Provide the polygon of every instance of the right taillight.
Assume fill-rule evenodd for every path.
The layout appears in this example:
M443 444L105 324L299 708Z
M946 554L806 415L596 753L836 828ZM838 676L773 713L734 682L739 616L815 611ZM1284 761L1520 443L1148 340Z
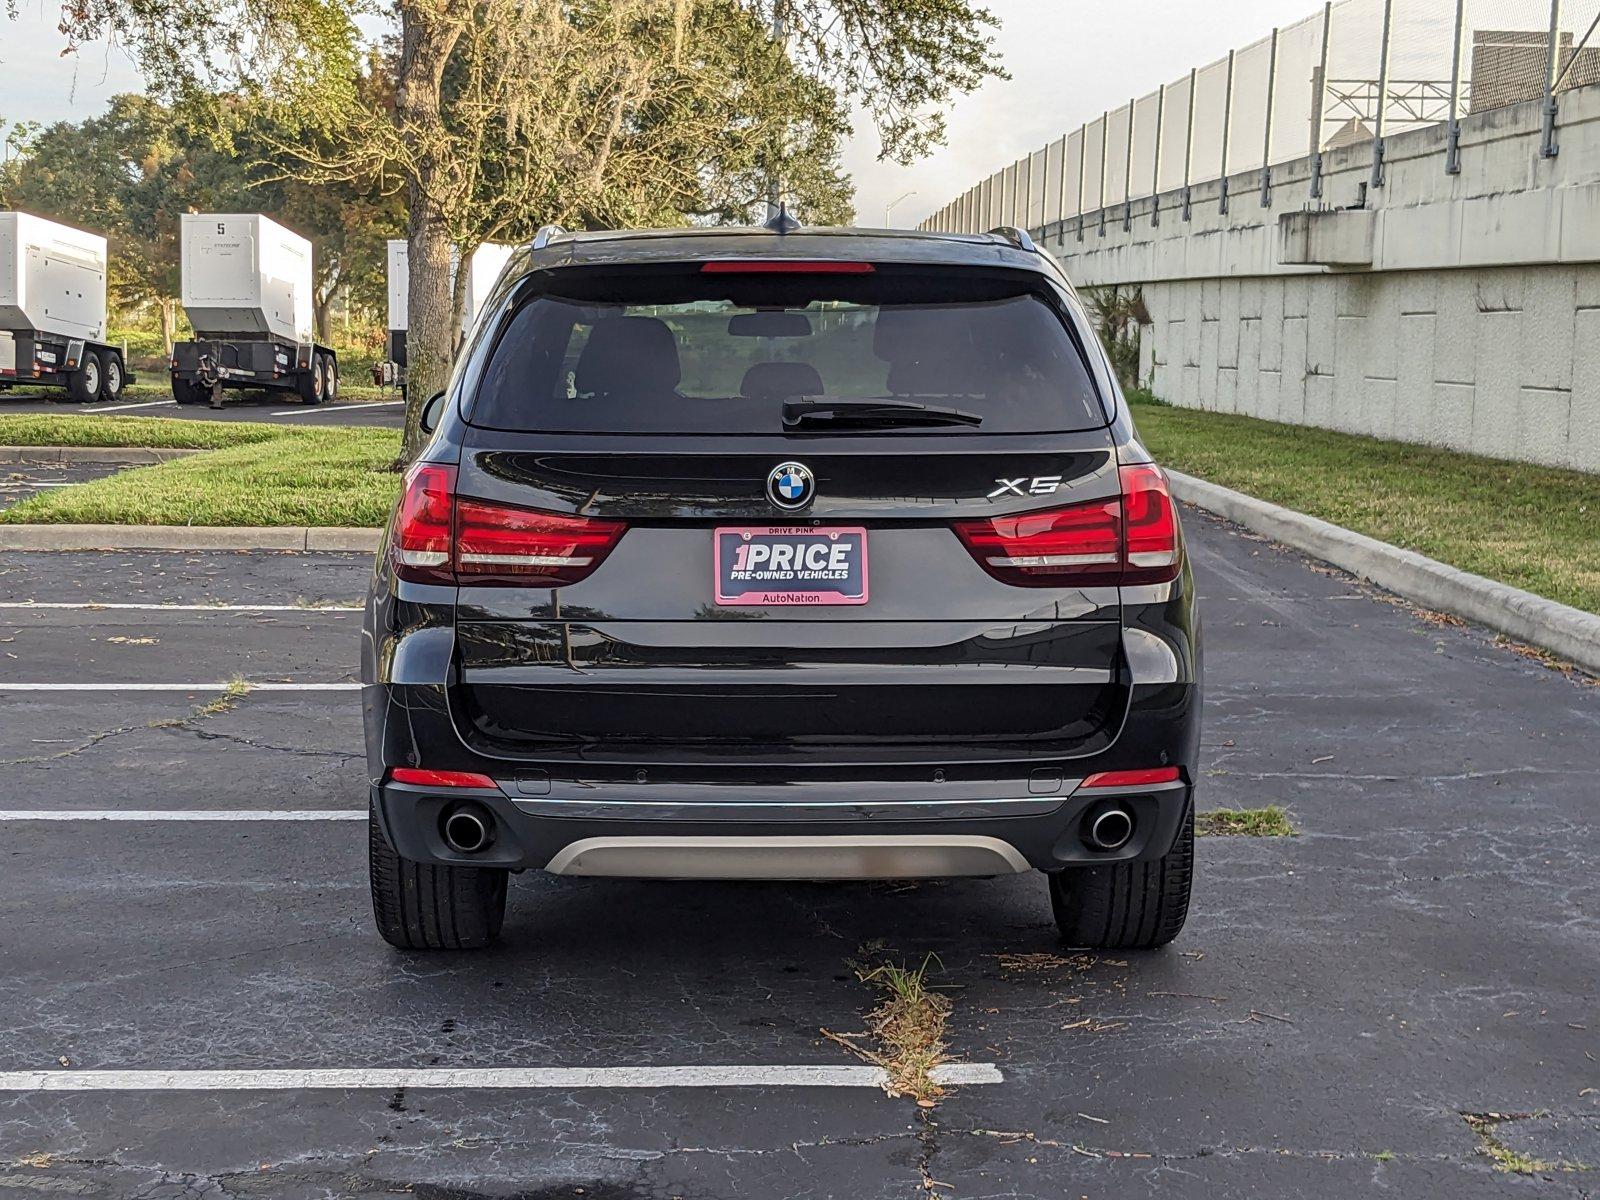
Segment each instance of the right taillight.
M624 522L546 512L455 495L456 468L447 464L415 463L407 473L390 547L395 571L400 578L417 582L552 587L577 582L596 569L627 530Z
M1120 497L1026 513L954 522L954 531L979 564L994 577L1012 585L1032 587L1109 586L1161 583L1175 579L1181 567L1176 516L1164 472L1152 464L1120 467Z
M1125 562L1122 581L1125 585L1169 582L1178 575L1179 560L1177 519L1165 473L1152 463L1120 467L1125 545Z

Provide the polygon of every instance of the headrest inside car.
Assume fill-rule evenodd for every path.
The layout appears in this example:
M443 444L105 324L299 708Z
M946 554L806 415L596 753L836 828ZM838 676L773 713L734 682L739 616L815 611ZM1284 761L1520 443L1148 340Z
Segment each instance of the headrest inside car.
M814 366L801 362L766 362L753 365L744 374L740 387L741 396L758 399L784 399L800 396L816 396L824 394L823 380Z
M580 354L574 373L574 385L578 392L597 394L627 393L653 395L673 392L681 380L681 367L676 339L667 323L653 317L623 316L598 321L592 328Z

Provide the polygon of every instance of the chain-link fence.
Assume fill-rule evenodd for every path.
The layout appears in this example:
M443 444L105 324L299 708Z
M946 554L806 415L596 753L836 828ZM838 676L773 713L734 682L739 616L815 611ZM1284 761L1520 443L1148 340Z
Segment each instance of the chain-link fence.
M1192 186L1262 168L1262 203L1270 201L1273 165L1311 157L1310 198L1321 197L1323 153L1340 147L1369 146L1374 184L1382 184L1384 138L1432 124L1449 126L1446 170L1459 169L1456 147L1460 119L1466 115L1533 100L1544 104L1543 154L1556 153L1555 117L1563 91L1600 82L1600 0L1337 0L1302 20L1100 116L986 179L924 221L923 229L973 233L1006 224L1041 229L1063 220L1128 221L1133 200L1180 191L1186 216Z

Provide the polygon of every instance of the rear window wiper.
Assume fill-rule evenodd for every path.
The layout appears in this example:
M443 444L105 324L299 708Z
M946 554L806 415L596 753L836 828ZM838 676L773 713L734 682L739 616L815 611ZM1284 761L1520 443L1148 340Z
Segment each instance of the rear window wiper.
M784 401L783 418L786 427L796 427L805 424L865 426L922 425L952 425L975 426L982 424L983 418L980 414L955 408L892 400L838 400L800 398Z

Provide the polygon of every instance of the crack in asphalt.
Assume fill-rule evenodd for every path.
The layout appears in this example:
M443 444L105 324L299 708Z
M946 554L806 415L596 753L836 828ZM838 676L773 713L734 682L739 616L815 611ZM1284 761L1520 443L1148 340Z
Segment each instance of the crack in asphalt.
M152 724L144 724L123 726L97 733L80 743L67 749L49 754L0 759L0 766L42 765L70 758L89 750L108 740L128 733L151 729L157 727Z
M811 1151L916 1143L916 1190L927 1195L952 1186L938 1180L934 1160L953 1141L967 1136L989 1139L1001 1146L1042 1152L1030 1155L1029 1164L1050 1170L1064 1160L1159 1167L1212 1159L1246 1159L1257 1155L1311 1164L1363 1163L1379 1167L1391 1162L1456 1167L1475 1173L1494 1172L1481 1154L1396 1152L1298 1148L1272 1144L1202 1146L1187 1150L1133 1151L1039 1137L1031 1132L1004 1132L975 1127L945 1127L923 1111L917 1128L864 1136L812 1139L765 1147L688 1145L636 1150L603 1142L561 1141L562 1150L640 1166L683 1156L737 1160L807 1155ZM13 1160L13 1169L28 1173L0 1175L0 1186L67 1194L80 1191L59 1168L147 1173L155 1177L126 1196L140 1200L189 1196L232 1197L286 1195L290 1184L307 1185L325 1197L356 1198L403 1193L413 1196L473 1200L508 1196L504 1190L445 1182L418 1184L392 1172L364 1170L377 1155L434 1154L444 1149L469 1146L485 1139L452 1137L401 1143L384 1134L375 1147L353 1156L314 1150L286 1159L212 1173L187 1172L112 1156L44 1155ZM517 1200L581 1194L593 1200L616 1200L657 1195L658 1189L642 1178L631 1181L581 1178L575 1175L557 1186L508 1193ZM961 1193L972 1198L1033 1197L1038 1193L1024 1187L1009 1190ZM517 1142L497 1137L495 1144L501 1150ZM408 1120L431 1123L425 1116Z
M294 755L299 757L322 758L346 762L362 759L364 754L334 750L315 750L263 742L242 735L210 730L190 729L202 740L217 740L259 749Z
M185 731L204 741L223 741L256 749L309 758L333 760L342 763L361 759L363 754L337 750L318 750L265 742L242 735L200 728L198 722L230 712L226 709L219 712L166 719L155 719L141 724L121 726L96 733L69 748L51 753L0 759L0 767L15 766L44 766L81 755L109 740L132 733L152 731Z

